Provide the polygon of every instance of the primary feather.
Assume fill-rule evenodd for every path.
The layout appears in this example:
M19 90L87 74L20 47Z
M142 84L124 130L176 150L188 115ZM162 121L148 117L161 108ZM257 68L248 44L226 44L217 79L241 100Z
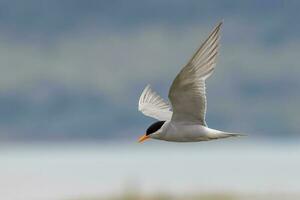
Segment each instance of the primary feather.
M171 87L169 91L169 98L171 102L173 111L172 121L184 121L197 124L200 124L207 127L205 120L206 108L206 95L205 80L213 73L215 65L218 52L219 42L220 35L219 35L222 22L216 26L209 36L196 52L184 68L182 69L173 82Z
M139 102L139 111L140 111L145 115L156 119L160 121L166 121L171 119L172 115L171 107L169 103L168 103L154 91L151 89L150 85L147 85L145 89L143 91L140 97Z

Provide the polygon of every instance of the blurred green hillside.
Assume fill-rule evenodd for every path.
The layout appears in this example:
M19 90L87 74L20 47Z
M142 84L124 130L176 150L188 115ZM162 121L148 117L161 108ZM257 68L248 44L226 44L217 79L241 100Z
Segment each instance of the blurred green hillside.
M1 14L0 19L0 138L1 142L21 141L104 140L125 140L131 137L135 138L154 120L144 117L137 109L138 99L145 85L150 83L157 92L167 99L168 89L173 79L216 24L223 19L224 23L222 30L221 49L214 75L207 82L208 111L206 118L209 126L218 129L246 133L255 137L265 137L272 140L292 140L299 137L300 127L299 107L300 97L299 89L300 85L299 73L300 29L298 25L300 1L263 0L239 1L234 0L222 1L203 0L179 1L147 1L143 0L121 1L84 1L80 0L66 1L56 0L46 1L30 0L28 1L0 1Z

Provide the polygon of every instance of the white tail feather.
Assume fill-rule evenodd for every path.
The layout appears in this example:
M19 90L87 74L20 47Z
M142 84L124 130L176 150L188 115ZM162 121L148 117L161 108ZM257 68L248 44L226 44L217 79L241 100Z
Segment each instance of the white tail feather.
M223 135L225 137L234 137L243 136L247 136L247 135L239 133L234 133L222 132L221 135Z

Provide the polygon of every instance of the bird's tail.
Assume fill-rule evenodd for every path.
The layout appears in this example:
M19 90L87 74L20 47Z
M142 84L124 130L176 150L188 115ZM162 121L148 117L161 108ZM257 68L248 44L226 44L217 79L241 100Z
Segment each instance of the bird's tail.
M216 130L212 130L210 136L211 139L213 139L226 138L231 137L246 136L245 134L237 133L233 133L227 132Z
M248 136L246 134L236 133L222 132L221 134L224 138L229 137L235 137L244 136Z

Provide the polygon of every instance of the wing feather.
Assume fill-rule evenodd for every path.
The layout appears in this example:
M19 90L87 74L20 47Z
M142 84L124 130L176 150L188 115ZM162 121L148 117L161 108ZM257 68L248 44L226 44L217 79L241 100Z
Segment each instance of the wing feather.
M214 70L219 47L220 33L222 23L221 21L214 29L209 36L200 47L192 57L184 68L180 72L175 78L169 91L169 98L171 102L173 110L172 120L177 121L187 121L193 123L198 123L204 126L207 126L205 121L206 107L207 102L206 97L206 93L205 80L210 77Z
M139 111L140 111L145 115L156 119L162 121L170 120L172 116L172 113L170 104L168 103L154 91L151 89L150 85L147 85L145 89L143 91L140 97L139 102Z

